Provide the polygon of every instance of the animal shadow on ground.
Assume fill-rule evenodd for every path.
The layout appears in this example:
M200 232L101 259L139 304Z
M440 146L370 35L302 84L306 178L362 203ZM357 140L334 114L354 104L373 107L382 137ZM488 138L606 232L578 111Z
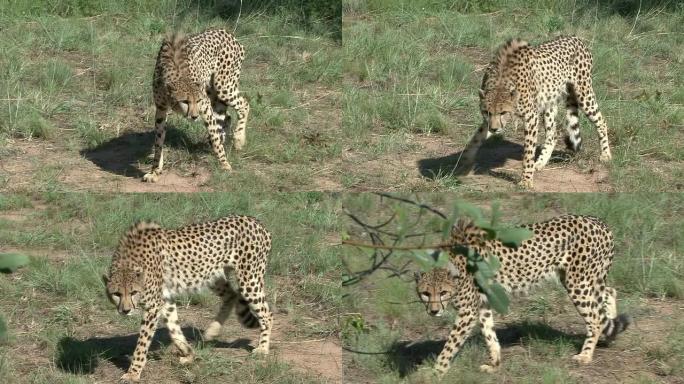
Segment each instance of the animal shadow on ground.
M509 325L505 328L497 329L496 333L500 344L503 349L510 346L519 345L531 339L550 341L562 340L575 346L579 352L586 335L571 335L552 328L545 324L524 322L522 323ZM425 360L431 357L436 358L444 346L445 340L427 340L418 342L404 341L394 343L388 352L390 366L399 373L402 378L407 376L417 369ZM480 345L484 356L488 355L487 349L478 330L477 338L475 333L466 343L475 343Z
M71 337L63 337L58 344L58 354L56 362L57 367L63 371L75 374L93 374L101 359L107 360L123 371L129 368L130 362L127 356L133 354L138 338L138 333L130 335L101 338L92 338L81 341ZM173 344L166 327L157 331L149 350L148 356L154 358L158 351L164 347ZM238 339L230 343L218 341L213 341L207 344L217 348L249 349L249 339ZM193 327L184 327L182 330L188 341L192 344L202 343L201 337L202 331Z
M145 173L138 166L147 156L153 152L154 138L154 131L142 133L138 132L128 132L101 144L94 148L81 150L81 155L105 171L119 175L136 178L142 177ZM208 140L194 142L185 132L167 124L167 129L164 148L183 148L192 153L212 152Z
M494 136L486 141L480 148L476 155L473 173L478 175L483 174L487 174L493 177L503 179L511 182L515 181L512 175L506 172L494 170L503 166L509 159L522 161L523 149L522 145L505 139L500 136ZM455 173L457 165L462 158L463 151L458 152L447 156L436 158L429 158L418 160L417 165L420 173L423 177L434 180L440 177L449 176L457 176ZM560 151L554 150L549 164L564 162L568 160L572 154L567 151ZM537 146L535 158L539 156L541 152L541 147Z

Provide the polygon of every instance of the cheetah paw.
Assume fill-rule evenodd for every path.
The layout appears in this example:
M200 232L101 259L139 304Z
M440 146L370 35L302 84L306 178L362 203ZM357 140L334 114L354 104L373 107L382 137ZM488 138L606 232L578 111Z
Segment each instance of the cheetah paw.
M229 172L232 171L232 168L230 164L226 162L221 164L221 169L222 169Z
M187 365L193 362L195 357L194 354L190 354L188 355L179 357L179 363L182 365Z
M253 355L267 355L269 352L268 348L260 346L260 347L255 348L252 352Z
M145 182L153 183L157 182L159 178L159 174L158 173L150 172L146 174L145 174L142 179Z
M611 160L612 158L611 154L609 153L602 153L600 157L600 161L603 162L607 162Z
M539 171L544 169L546 165L546 163L537 162L534 166L535 171Z
M591 363L592 359L592 357L585 354L577 354L572 357L572 359L575 361L582 364L587 364Z
M529 189L529 190L533 189L533 183L531 179L523 179L517 184L521 187L525 189Z
M479 367L479 368L481 372L489 373L493 373L497 371L498 367L486 364L484 364Z
M128 372L121 376L119 380L119 384L129 384L138 383L139 381L139 376L129 372Z

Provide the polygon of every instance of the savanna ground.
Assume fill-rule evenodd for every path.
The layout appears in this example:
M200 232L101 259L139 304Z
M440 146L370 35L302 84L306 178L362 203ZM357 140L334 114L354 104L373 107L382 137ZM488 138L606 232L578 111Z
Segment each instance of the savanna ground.
M120 235L137 219L151 219L167 227L175 227L237 213L256 215L273 234L273 247L266 276L268 301L275 313L271 353L265 358L253 357L249 353L258 338L258 330L245 330L231 315L217 342L203 345L200 334L218 311L219 301L210 292L188 296L178 301L181 326L196 349L197 359L192 365L181 366L173 352L167 331L160 327L142 378L143 383L200 383L223 382L250 383L335 383L341 380L341 348L338 336L338 315L341 303L338 249L330 246L337 238L339 200L317 193L255 195L241 194L165 194L123 195L41 193L28 196L0 195L0 252L16 252L30 255L31 264L10 275L0 275L0 312L7 322L10 332L9 342L0 344L0 383L115 383L127 368L136 342L140 316L120 316L105 296L101 275L106 271Z
M565 213L588 214L603 218L615 233L616 253L609 277L609 284L618 290L618 310L633 315L634 325L607 347L598 345L592 365L579 366L570 359L581 348L586 327L558 282L549 282L531 291L529 296L514 297L507 316L495 314L495 327L502 346L502 366L496 374L481 373L478 368L488 360L487 348L477 330L455 358L444 383L684 383L684 261L681 257L684 251L684 199L679 194L582 194L492 195L485 198L474 192L460 198L488 210L493 199L501 203L503 221L512 224L543 220ZM395 276L408 259L395 257L385 267L343 289L342 339L345 381L357 383L414 383L433 382L429 370L441 349L454 321L454 311L442 318L430 317L416 295L412 272ZM390 201L380 202L376 195L347 196L343 203L344 209L371 223L384 223L394 211ZM369 252L364 249L348 246L343 260L351 273L366 270L370 265ZM456 198L442 194L420 194L407 197L421 201L448 214ZM412 215L426 233L439 228L430 213L424 212L423 216ZM351 220L347 223L346 236L368 242L367 236ZM414 263L406 269L418 270Z
M684 91L682 80L684 76L684 4L676 1L643 1L468 0L452 2L425 0L343 0L344 58L343 130L350 139L343 151L344 187L356 190L417 190L498 191L513 190L522 170L522 124L485 144L476 162L479 169L474 176L458 177L451 174L461 152L480 123L478 92L483 72L498 47L510 38L520 37L535 45L561 34L575 34L586 41L594 56L593 79L599 105L608 124L613 161L604 165L599 162L598 138L594 128L583 115L580 120L584 148L577 156L569 156L561 136L552 160L545 170L535 173L535 190L578 192L603 191L681 191L684 129ZM565 114L561 108L557 117L564 120ZM560 120L559 131L564 131L564 122Z
M225 0L94 1L60 0L47 2L18 0L0 2L0 191L170 191L185 192L221 190L267 190L338 189L330 163L340 156L341 44L341 5L338 0L324 1L273 0L253 1ZM251 111L247 124L247 145L240 154L227 148L233 172L229 174L221 170L211 149L203 123L189 121L177 115L170 116L165 151L165 174L158 184L143 184L139 178L150 169L153 140L154 114L151 81L157 53L165 33L180 30L190 34L210 27L218 27L233 31L246 50L240 89L249 100Z

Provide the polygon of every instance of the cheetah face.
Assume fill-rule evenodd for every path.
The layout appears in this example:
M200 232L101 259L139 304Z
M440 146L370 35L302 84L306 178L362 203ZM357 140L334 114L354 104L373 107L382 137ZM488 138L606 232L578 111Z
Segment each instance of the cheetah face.
M515 113L518 96L517 90L500 90L496 89L486 93L484 90L480 90L480 107L483 117L489 128L488 137L492 134L496 134L506 126L512 119Z
M457 291L455 281L456 276L454 275L455 269L450 263L450 268L446 269L438 268L428 272L422 273L416 273L416 290L421 301L425 304L427 313L432 316L438 317L442 316L447 306L452 300Z
M118 312L122 315L132 315L139 306L143 290L143 274L141 270L130 270L126 268L122 268L113 272L110 276L103 275L103 280L105 284L107 297L112 303L116 305Z
M196 120L200 113L200 109L199 104L203 96L200 85L189 82L185 82L182 84L173 91L173 96L176 102L177 103L173 106L173 110L192 120Z

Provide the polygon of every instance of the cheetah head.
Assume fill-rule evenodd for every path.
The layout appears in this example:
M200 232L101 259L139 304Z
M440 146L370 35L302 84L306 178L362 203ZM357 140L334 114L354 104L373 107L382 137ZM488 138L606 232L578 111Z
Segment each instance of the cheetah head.
M416 272L415 278L416 280L416 290L420 299L426 307L427 313L432 316L438 317L442 316L447 306L458 292L456 280L460 274L457 269L453 264L449 263L447 268L437 268L425 273Z
M514 89L509 89L506 87L499 87L486 91L481 89L479 94L480 96L480 107L485 123L489 126L488 137L492 134L496 134L508 124L512 119L515 113L518 99L518 92Z
M453 225L451 233L451 240L454 245L458 245L470 247L483 247L488 240L488 235L486 231L476 226L471 220L462 218Z
M131 268L127 266L122 266L111 271L109 276L103 275L102 277L106 287L106 293L109 300L117 306L118 312L122 315L132 315L139 306L144 286L143 270L139 269Z
M188 118L195 120L198 118L200 111L199 104L204 95L204 90L202 86L193 82L192 80L180 77L170 89L172 96L175 101L173 107L174 111L179 113Z

